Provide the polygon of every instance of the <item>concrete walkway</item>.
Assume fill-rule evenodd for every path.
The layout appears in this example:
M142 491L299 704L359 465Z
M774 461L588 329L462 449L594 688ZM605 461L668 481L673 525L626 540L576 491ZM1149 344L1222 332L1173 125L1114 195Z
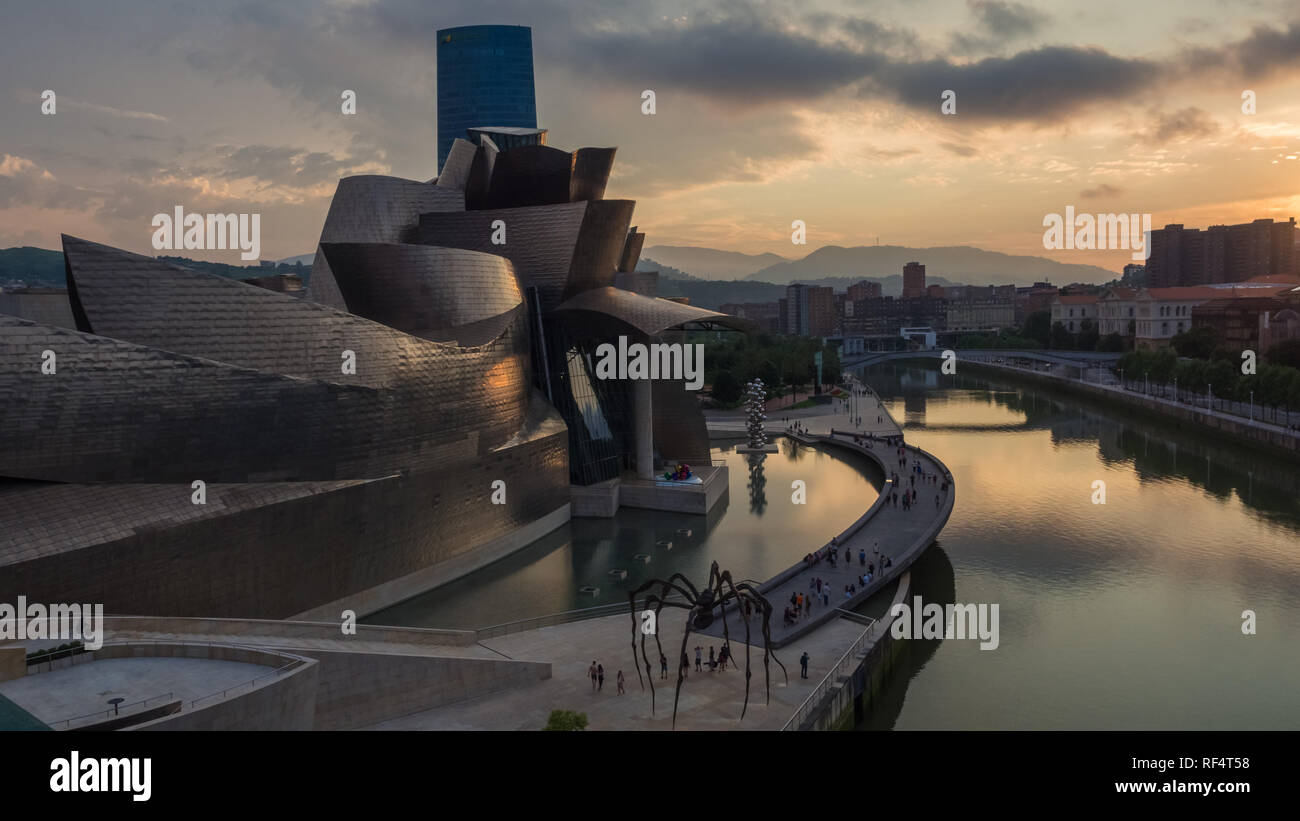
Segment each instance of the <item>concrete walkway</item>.
M845 374L854 390L854 398L847 400L833 399L828 404L793 410L775 410L769 407L767 413L767 428L770 435L782 433L793 421L799 421L801 430L816 435L828 435L831 430L850 430L882 436L898 436L902 431L885 409L882 402L870 387L860 382L851 374ZM706 411L705 416L707 426L712 436L746 433L746 414L738 411ZM862 420L859 425L853 414Z
M650 657L655 694L653 712L650 687L638 684L637 670L641 665L639 633L633 656L633 621L629 613L522 632L484 640L483 644L514 659L545 661L552 665L552 678L378 723L364 729L383 730L536 730L544 728L551 709L566 709L587 713L590 730L672 730L673 705L677 674L676 665L670 662L669 678L660 679L658 651L652 636L647 638L646 653ZM676 730L780 730L863 630L863 625L839 618L820 628L796 649L775 652L788 671L789 681L774 660L770 665L771 703L766 703L761 641L751 648L750 704L743 720L745 647L738 639L731 642L740 664L723 671L695 673L693 646L702 644L706 660L709 646L721 646L716 639L693 632L689 642L691 665L681 689ZM666 608L657 625L665 653L670 659L680 650L685 624L686 610ZM606 668L604 687L595 693L586 672L594 659ZM806 650L810 657L808 679L800 678L799 655ZM619 669L625 674L626 693L618 696L616 679Z
M790 645L828 621L839 617L839 609L852 610L900 576L936 537L950 516L956 496L952 485L943 491L942 484L948 476L947 468L934 457L911 446L902 446L906 455L898 456L898 448L876 441L870 449L854 443L852 435L838 433L833 436L797 437L801 440L848 448L867 455L880 465L887 478L879 498L872 503L867 515L838 538L838 547L827 545L817 548L823 556L833 548L839 557L834 567L827 558L811 566L802 562L759 587L773 608L770 626L772 640L779 648ZM813 598L812 609L787 627L782 613L795 594ZM728 610L728 630L733 641L744 636L744 626L736 612ZM915 486L918 502L909 510L902 506L901 497ZM719 637L724 631L719 618L703 632ZM871 581L864 586L861 576L867 572L866 563L876 566ZM826 597L816 595L816 578L822 580ZM888 557L893 564L882 572L881 557ZM896 492L900 500L896 506L887 497ZM898 485L889 477L890 471L898 473ZM923 474L912 473L918 461ZM758 624L755 620L750 629L757 632ZM852 584L853 593L845 591Z

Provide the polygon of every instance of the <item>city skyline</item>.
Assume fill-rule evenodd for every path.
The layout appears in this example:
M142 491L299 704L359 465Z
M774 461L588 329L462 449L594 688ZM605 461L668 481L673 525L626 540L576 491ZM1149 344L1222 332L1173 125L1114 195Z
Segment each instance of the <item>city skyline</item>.
M631 8L609 3L338 3L257 9L233 5L150 12L150 27L125 30L127 17L89 4L68 4L69 16L18 8L3 59L7 141L0 151L0 245L56 248L62 231L148 254L151 216L183 204L190 212L261 212L265 259L308 253L338 177L373 172L428 180L435 174L436 30L475 23L520 24L533 29L538 121L556 144L618 145L620 163L610 182L610 196L637 196L641 227L664 245L693 245L798 258L823 245L964 245L1121 270L1131 252L1044 250L1042 218L1072 206L1082 213L1152 213L1152 225L1210 226L1297 215L1300 22L1284 3L1256 2L1230 12L1213 0L1183 4L1178 15L1104 2L1069 11L1034 4L972 0L968 2L767 4L653 3ZM807 223L807 246L790 243L792 221ZM341 114L340 94L356 91L357 115ZM941 92L955 90L956 114L940 114ZM57 114L40 114L45 89L57 92ZM645 89L655 90L656 114L641 114ZM1242 112L1245 90L1255 92L1255 114ZM233 251L194 255L232 263Z

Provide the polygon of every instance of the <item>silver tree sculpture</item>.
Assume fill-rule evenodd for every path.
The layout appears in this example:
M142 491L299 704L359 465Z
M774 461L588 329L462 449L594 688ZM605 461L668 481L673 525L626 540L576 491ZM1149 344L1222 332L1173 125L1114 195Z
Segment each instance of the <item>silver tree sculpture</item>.
M756 449L764 447L770 442L764 428L766 391L765 386L761 379L756 378L747 384L746 395L747 428L749 439L749 447Z

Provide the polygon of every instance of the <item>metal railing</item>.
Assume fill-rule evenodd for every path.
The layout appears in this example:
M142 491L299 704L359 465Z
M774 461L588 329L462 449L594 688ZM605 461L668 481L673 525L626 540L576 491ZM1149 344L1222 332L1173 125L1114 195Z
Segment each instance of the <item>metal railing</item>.
M623 602L596 606L541 616L522 619L482 628L477 631L478 642L489 638L590 619L614 615L630 615L629 603ZM676 601L681 597L669 595L669 599Z
M51 728L59 729L57 725L65 725L60 729L67 730L72 729L72 722L81 722L85 719L96 719L93 721L86 721L85 724L91 724L121 716L122 712L137 707L141 708L137 712L143 712L148 709L150 702L172 701L175 695L171 692L163 694L128 704L65 719L50 723Z
M813 713L820 708L822 702L834 686L838 684L840 677L848 673L857 662L857 656L874 640L873 635L879 622L874 619L868 619L868 625L799 707L783 727L782 731L798 730Z
M187 709L193 710L200 702L220 697L222 699L226 698L230 693L244 687L248 687L250 691L255 689L254 685L261 680L273 677L277 678L290 670L306 663L301 659L295 659L268 673L263 674L252 679L200 697L189 701Z

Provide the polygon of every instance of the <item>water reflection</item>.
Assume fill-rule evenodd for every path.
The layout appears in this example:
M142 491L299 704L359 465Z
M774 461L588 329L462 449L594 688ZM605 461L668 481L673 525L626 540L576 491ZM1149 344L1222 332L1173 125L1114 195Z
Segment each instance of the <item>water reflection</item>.
M871 461L837 451L835 455L780 439L780 450L755 464L746 455L734 453L735 442L714 450L713 457L725 461L729 469L729 494L708 517L624 508L612 519L575 519L522 551L453 583L367 617L366 623L437 627L473 628L608 603L626 603L628 592L647 580L681 572L703 585L714 559L736 579L767 579L801 559L813 544L823 544L854 521L875 500L882 477ZM793 481L804 481L806 504L793 503ZM750 500L747 506L729 505L732 498Z
M1002 643L997 651L980 651L977 642L943 641L910 658L906 675L891 682L888 697L903 702L868 718L864 727L933 728L1271 728L1300 726L1300 657L1293 644L1300 627L1300 473L1295 464L1116 407L984 374L939 375L936 388L915 368L884 366L864 375L897 416L907 414L909 438L943 458L957 479L957 505L941 540L952 570L932 567L933 547L913 570L914 583L925 586L953 577L957 602L1000 604ZM1241 633L1242 611L1266 612L1271 628L1249 637ZM1106 505L1092 504L1091 487L1097 479L1107 483ZM925 392L923 407L912 395Z

